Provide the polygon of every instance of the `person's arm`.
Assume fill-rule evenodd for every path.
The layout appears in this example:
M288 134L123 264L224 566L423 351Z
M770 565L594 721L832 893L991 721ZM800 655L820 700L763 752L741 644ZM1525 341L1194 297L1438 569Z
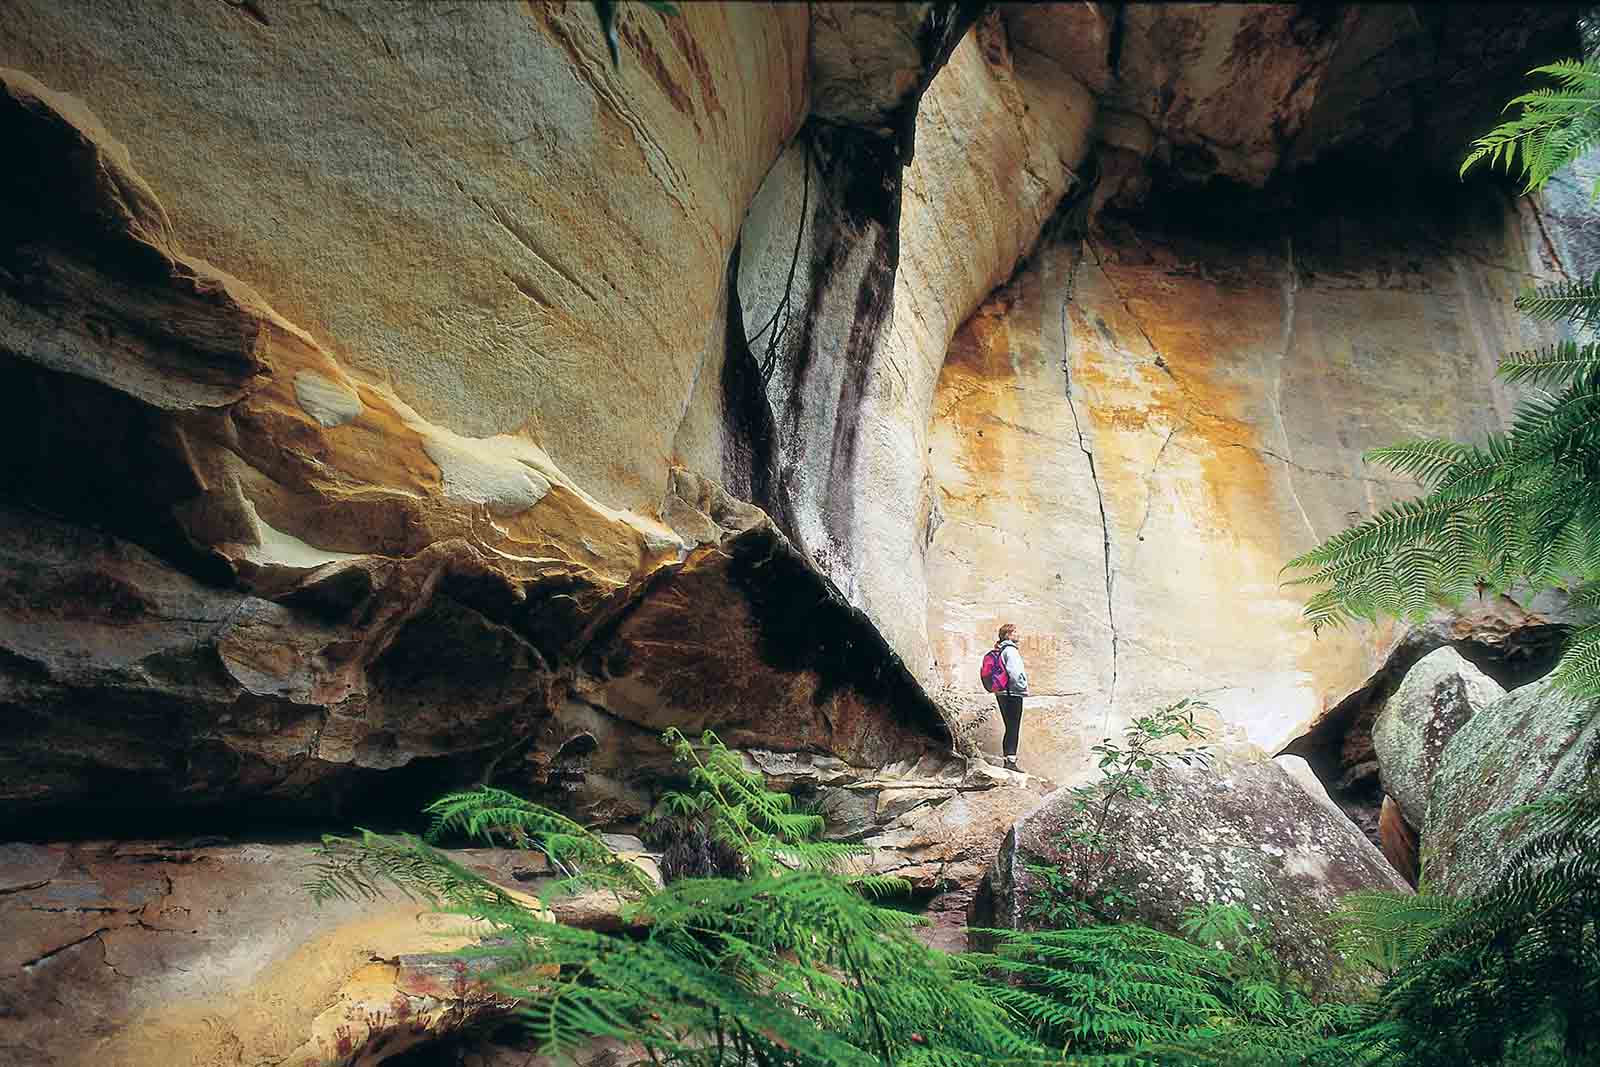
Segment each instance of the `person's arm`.
M1028 682L1024 663L1019 649L1013 645L1009 645L1003 650L1002 657L1010 682L1012 691L1018 694L1026 694L1028 690Z

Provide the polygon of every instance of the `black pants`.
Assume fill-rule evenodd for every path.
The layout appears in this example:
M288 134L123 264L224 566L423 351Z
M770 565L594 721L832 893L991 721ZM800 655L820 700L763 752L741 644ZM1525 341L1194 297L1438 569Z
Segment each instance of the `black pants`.
M1015 757L1017 753L1023 709L1023 697L995 693L1004 726L1003 753L1005 757Z

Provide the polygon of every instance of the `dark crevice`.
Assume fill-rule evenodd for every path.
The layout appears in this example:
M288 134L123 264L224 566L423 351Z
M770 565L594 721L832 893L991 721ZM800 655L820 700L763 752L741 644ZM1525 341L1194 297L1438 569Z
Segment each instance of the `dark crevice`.
M922 61L919 83L903 102L891 123L895 131L895 148L898 163L903 167L912 163L915 151L915 128L921 100L927 89L966 34L993 5L985 0L938 0L931 7L927 17L920 29L918 40Z
M1114 80L1120 76L1120 62L1125 34L1125 23L1126 3L1116 3L1114 6L1108 52L1108 64L1111 76Z
M782 510L772 498L777 463L775 421L766 389L766 376L745 332L743 307L737 285L743 241L736 242L729 261L727 280L727 349L721 370L721 386L727 433L724 439L722 481L728 492L753 503L781 519Z
M812 701L819 706L842 687L853 687L866 701L882 703L899 722L944 745L952 744L952 734L940 709L865 613L849 603L833 582L818 574L808 561L785 540L771 532L752 531L726 546L732 558L728 569L729 579L746 597L759 630L758 647L763 662L781 672L813 672L819 681Z
M1110 640L1110 696L1107 712L1108 717L1115 710L1118 678L1119 636L1115 616L1114 588L1115 584L1110 529L1103 491L1098 475L1095 455L1084 434L1073 393L1072 375L1071 332L1066 320L1069 309L1074 298L1077 274L1085 254L1086 238L1081 238L1074 252L1066 283L1066 290L1060 302L1060 319L1059 323L1065 396L1067 400L1079 449L1085 457L1096 497L1102 535L1104 585L1106 598L1106 619Z
M200 487L182 459L183 443L167 417L110 386L44 369L0 351L0 493L1 497L38 513L130 541L207 585L228 588L238 585L232 570L219 556L196 547L174 517L173 507L199 493Z
M809 254L809 292L784 294L790 310L784 317L769 319L773 333L784 330L782 339L766 338L764 361L745 355L742 302L730 329L730 359L757 364L762 374L762 401L773 414L772 467L764 498L751 498L766 510L785 534L826 569L831 554L848 559L856 493L853 478L862 403L892 306L898 259L902 172L892 143L868 131L812 120L803 132L808 176L803 193L809 204L796 224L796 256ZM804 544L798 534L796 485L801 472L827 471L826 487L817 503L830 544ZM831 406L827 439L807 437L822 413L808 410L805 398L821 394ZM789 289L799 273L791 261Z

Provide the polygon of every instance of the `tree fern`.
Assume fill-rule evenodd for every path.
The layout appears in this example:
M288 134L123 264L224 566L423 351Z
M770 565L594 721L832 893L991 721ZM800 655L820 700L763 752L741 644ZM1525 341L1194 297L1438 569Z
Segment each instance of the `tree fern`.
M1439 929L1459 916L1464 905L1458 899L1427 891L1426 885L1416 893L1369 890L1357 891L1343 897L1333 916L1338 928L1336 943L1348 962L1369 967L1388 977L1425 952Z
M1520 112L1473 143L1461 167L1462 175L1481 162L1501 167L1522 178L1524 194L1536 190L1558 171L1600 143L1600 63L1588 59L1563 61L1536 68L1528 73L1549 76L1556 86L1531 90L1510 100L1505 110L1520 106Z
M1592 1032L1600 1011L1600 778L1591 778L1577 794L1546 799L1499 815L1500 820L1520 820L1522 835L1498 881L1488 892L1464 901L1436 901L1437 911L1423 920L1425 935L1411 937L1405 957L1382 993L1380 1010L1415 1042L1410 1061L1418 1066L1535 1063L1600 1064L1600 1033ZM1382 897L1370 894L1356 908L1383 913ZM1400 904L1385 919L1393 926Z
M962 964L989 984L990 995L1043 1042L1062 1049L1072 1062L1103 1067L1212 1064L1301 1065L1316 1062L1339 1063L1382 1062L1358 1036L1371 1025L1370 1012L1358 1005L1316 1001L1294 985L1263 944L1248 914L1242 908L1215 906L1193 910L1186 925L1194 941L1136 925L1084 926L1044 932L990 931L997 944L991 953L962 956Z
M1504 593L1518 587L1583 589L1600 580L1600 343L1588 336L1600 322L1600 277L1529 288L1518 297L1516 306L1533 319L1558 323L1578 336L1504 357L1499 373L1503 379L1536 390L1519 405L1510 430L1476 445L1428 439L1371 450L1365 458L1414 478L1429 492L1423 497L1394 504L1288 563L1292 583L1319 587L1304 611L1315 630L1385 615L1418 622L1440 605L1457 605L1470 594ZM1474 143L1461 171L1485 161L1521 174L1527 191L1537 190L1554 172L1600 142L1600 64L1587 60L1556 63L1533 71L1554 79L1555 87L1534 90L1511 101L1521 112ZM1573 633L1556 673L1564 685L1581 694L1600 695L1600 628L1586 624ZM1592 622L1600 622L1599 604L1575 601Z
M665 793L646 822L663 841L701 834L740 858L748 873L768 874L779 868L836 871L868 850L857 844L818 840L825 826L821 815L799 808L790 794L768 789L763 775L746 769L740 756L726 747L712 730L703 732L698 748L674 727L663 734L663 742L672 748L676 761L688 767L690 789ZM861 885L877 893L903 887L898 881L867 877Z
M522 910L523 906L507 892L475 874L411 834L384 835L361 829L357 838L326 834L315 850L311 876L302 886L317 904L333 899L376 900L393 890L411 899L420 899L442 909L459 911L482 917L509 909Z
M919 918L873 902L870 883L797 861L821 824L774 794L711 734L698 747L672 731L665 737L691 770L691 783L668 810L727 823L726 832L747 851L741 877L688 877L633 893L623 904L626 933L602 933L556 925L417 837L367 834L327 840L310 886L315 896L372 896L393 888L495 926L495 940L460 952L515 1010L541 1050L555 1054L603 1037L639 1044L661 1067L832 1067L869 1064L923 1067L983 1065L1113 1067L1191 1064L1379 1064L1368 1045L1347 1044L1372 1027L1363 1007L1316 1001L1299 989L1263 946L1251 915L1236 906L1195 909L1186 921L1188 939L1130 924L1038 932L996 931L994 951L953 956L924 946L914 934ZM599 838L561 816L500 790L484 789L450 795L429 806L435 839L454 834L544 852L576 878L605 875L620 884L625 875ZM1114 796L1141 789L1142 762L1197 758L1193 750L1166 754L1149 748L1151 738L1194 736L1192 702L1147 716L1122 745L1108 740L1098 749Z
M1597 325L1597 311L1600 307L1600 275L1590 280L1565 281L1524 289L1517 298L1514 306L1536 321L1567 322L1577 327L1589 329Z

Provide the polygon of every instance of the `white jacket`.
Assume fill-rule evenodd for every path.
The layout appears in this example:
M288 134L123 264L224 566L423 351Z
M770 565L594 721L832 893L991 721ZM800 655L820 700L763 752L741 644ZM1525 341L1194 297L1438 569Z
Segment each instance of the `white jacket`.
M1019 649L1015 642L1008 639L1000 643L1002 663L1008 676L1008 685L1004 691L1006 695L1025 696L1028 692L1028 681L1024 662Z

